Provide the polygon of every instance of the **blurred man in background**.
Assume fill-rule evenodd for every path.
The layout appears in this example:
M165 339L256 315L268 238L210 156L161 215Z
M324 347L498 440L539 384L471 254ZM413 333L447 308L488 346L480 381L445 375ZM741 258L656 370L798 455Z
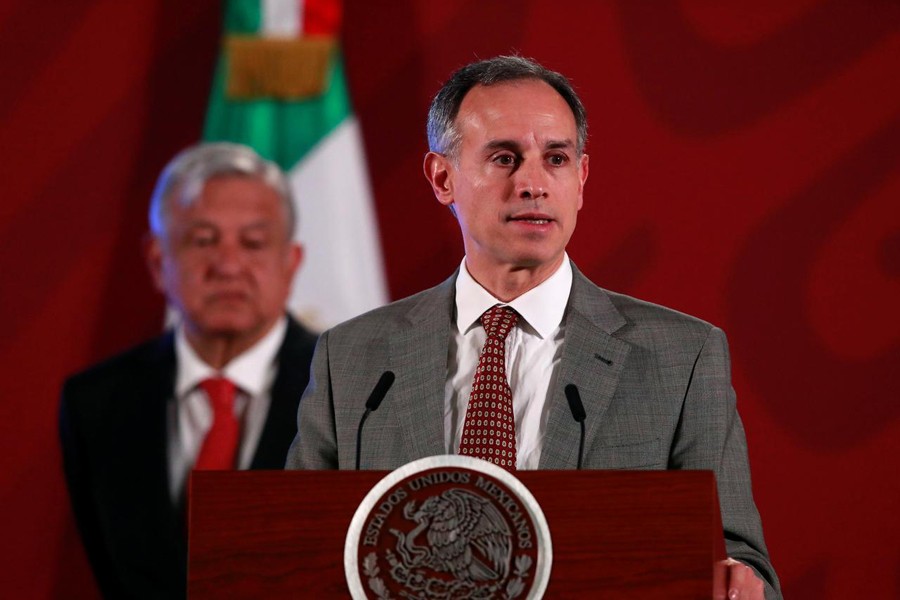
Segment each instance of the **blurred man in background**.
M280 469L295 433L297 406L306 384L315 337L284 312L288 294L303 251L293 240L296 219L290 189L280 169L243 145L217 143L197 145L180 153L166 166L154 190L149 213L151 234L145 250L152 278L179 317L176 327L164 334L69 379L63 387L60 424L66 476L74 512L91 565L103 594L111 598L176 598L186 596L186 510L189 476L192 469Z

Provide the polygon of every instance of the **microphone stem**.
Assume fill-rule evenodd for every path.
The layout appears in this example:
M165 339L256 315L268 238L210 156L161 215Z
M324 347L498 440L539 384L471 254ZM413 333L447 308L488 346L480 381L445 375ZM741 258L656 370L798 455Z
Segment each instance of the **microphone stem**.
M360 470L361 456L361 436L363 428L363 424L369 415L371 411L368 407L364 413L361 419L358 427L356 445L356 451L355 470Z
M580 423L580 433L579 446L577 468L578 470L582 470L583 452L585 437L585 424L583 419Z

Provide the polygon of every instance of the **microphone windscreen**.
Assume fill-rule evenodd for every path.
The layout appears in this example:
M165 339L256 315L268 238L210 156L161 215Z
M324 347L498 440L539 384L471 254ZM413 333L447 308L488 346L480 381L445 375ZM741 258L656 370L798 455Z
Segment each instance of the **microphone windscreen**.
M395 380L395 374L391 371L386 371L381 376L365 405L368 410L375 411L383 400Z
M575 421L580 423L584 421L586 417L584 406L583 406L577 386L573 384L569 384L565 386L564 392L570 407L571 412Z

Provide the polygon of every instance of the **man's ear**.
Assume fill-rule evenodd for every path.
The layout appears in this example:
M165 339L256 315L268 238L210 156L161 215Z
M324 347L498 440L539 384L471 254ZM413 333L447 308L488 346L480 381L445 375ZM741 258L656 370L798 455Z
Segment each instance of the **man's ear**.
M157 237L149 233L144 236L142 243L144 258L152 279L157 290L164 294L166 293L163 272L163 256L162 241Z
M438 201L442 204L452 208L454 200L452 181L452 166L449 159L445 156L435 152L428 152L425 156L423 166L425 176L431 185L434 193Z
M288 252L287 261L287 269L291 281L295 277L298 270L303 261L304 255L304 248L301 243L294 241L296 242L291 242Z
M589 174L589 156L583 153L579 160L578 169L579 173L578 202L578 210L582 209L583 201L583 190Z

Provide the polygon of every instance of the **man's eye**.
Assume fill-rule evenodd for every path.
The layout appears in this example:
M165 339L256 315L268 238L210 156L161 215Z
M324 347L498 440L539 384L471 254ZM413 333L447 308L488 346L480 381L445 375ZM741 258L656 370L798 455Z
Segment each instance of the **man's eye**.
M555 166L560 166L566 163L568 159L566 155L560 154L553 154L548 159L551 164Z
M258 250L263 249L266 245L266 240L261 238L245 238L243 241L243 245L246 249L251 250Z
M203 248L211 246L214 244L215 240L212 236L193 236L190 240L191 245L196 247Z
M503 154L494 158L494 162L502 166L512 166L516 164L516 158L512 155L507 154Z

